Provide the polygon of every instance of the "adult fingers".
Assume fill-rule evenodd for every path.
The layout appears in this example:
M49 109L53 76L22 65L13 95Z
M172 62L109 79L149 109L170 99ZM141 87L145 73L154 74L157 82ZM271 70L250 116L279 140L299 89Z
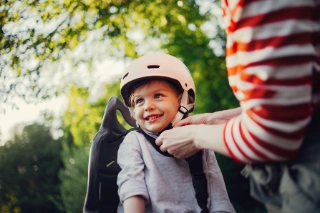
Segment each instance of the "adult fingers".
M163 138L162 133L155 141L156 145L161 146L163 143Z
M155 140L156 145L161 146L159 147L162 152L164 152L168 151L166 146L164 145L164 141L163 132L156 140L156 142Z
M192 123L192 116L188 117L184 119L179 121L172 126L174 127L178 127L188 125Z

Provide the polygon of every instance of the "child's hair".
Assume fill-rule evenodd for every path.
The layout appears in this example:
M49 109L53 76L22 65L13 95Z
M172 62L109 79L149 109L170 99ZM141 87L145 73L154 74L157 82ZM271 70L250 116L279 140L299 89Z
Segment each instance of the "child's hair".
M183 89L170 80L158 78L148 78L150 79L145 79L139 82L133 86L129 89L129 95L130 93L129 100L130 105L133 109L135 107L134 98L134 92L139 88L142 86L149 84L156 81L161 83L165 82L169 84L170 88L179 96L179 100L180 99L183 92Z

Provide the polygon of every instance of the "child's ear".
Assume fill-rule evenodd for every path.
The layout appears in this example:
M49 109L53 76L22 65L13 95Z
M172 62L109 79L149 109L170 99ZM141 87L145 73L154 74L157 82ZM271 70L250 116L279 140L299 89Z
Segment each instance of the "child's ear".
M131 114L131 115L135 120L137 120L135 116L134 108L130 107L129 106L129 110ZM136 121L136 125L139 129L140 127L140 126L137 121Z
M181 105L181 103L183 93L181 93L180 95L179 93L178 100Z

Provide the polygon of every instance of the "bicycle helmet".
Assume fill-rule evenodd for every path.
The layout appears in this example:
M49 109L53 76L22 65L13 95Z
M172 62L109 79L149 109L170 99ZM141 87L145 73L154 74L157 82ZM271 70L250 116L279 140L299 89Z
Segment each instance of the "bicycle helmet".
M178 110L177 115L172 122L172 124L182 119L188 115L188 113L193 111L195 104L195 85L192 77L190 72L183 62L177 58L173 56L166 54L148 54L137 59L131 62L125 70L122 76L120 86L120 92L124 102L126 106L130 108L131 106L129 99L133 88L145 81L151 79L164 79L170 81L183 91L180 106Z

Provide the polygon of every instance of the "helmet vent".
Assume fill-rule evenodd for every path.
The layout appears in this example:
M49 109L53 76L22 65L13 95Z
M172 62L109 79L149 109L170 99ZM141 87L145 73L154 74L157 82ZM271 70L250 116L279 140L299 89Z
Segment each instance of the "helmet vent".
M189 89L188 92L188 104L192 104L195 103L195 93L193 89Z
M129 73L129 72L125 74L122 78L123 79L127 77Z
M161 66L159 65L148 65L147 68L150 69L157 69Z

